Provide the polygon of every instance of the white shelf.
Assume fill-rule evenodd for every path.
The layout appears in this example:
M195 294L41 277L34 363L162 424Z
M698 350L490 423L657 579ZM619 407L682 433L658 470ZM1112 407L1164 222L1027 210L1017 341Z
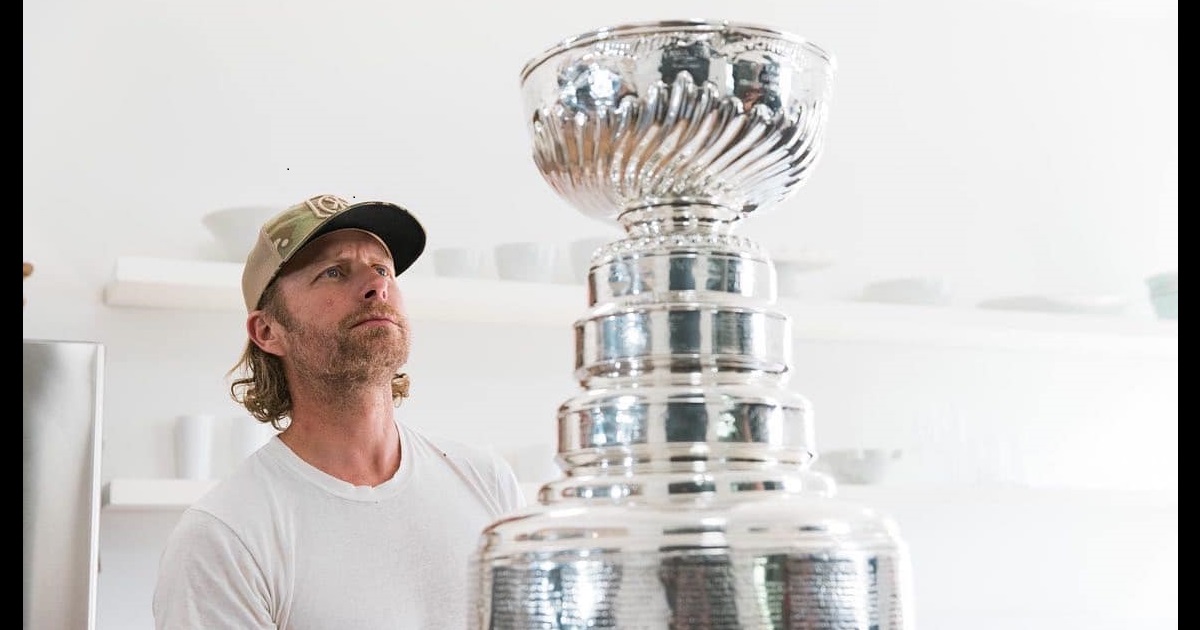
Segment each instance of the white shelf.
M167 478L119 478L111 480L103 486L102 504L105 510L170 510L186 508L216 485L216 480L194 480Z
M1178 322L1110 316L987 310L968 307L934 307L843 301L782 299L779 306L791 315L795 340L913 343L945 346L1125 353L1178 358ZM586 294L583 285L543 284L498 280L405 276L400 278L410 315L413 319L498 324L570 327L586 310ZM119 257L103 298L108 306L198 310L242 311L240 289L241 263L133 257Z
M586 309L586 295L582 286L405 275L401 279L407 307L412 318L485 323L525 323L535 325L569 325ZM231 262L133 257L118 257L112 277L104 288L104 301L108 306L219 311L244 311L241 293L242 264Z

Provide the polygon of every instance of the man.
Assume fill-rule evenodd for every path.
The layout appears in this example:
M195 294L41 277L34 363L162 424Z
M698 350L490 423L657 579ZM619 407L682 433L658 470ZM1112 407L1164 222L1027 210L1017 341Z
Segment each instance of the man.
M164 549L152 603L158 630L287 628L320 630L443 629L468 627L472 559L484 526L525 505L516 478L504 460L485 451L427 435L395 419L394 409L408 394L408 376L400 371L409 357L410 330L396 278L418 258L425 246L425 230L406 210L384 201L351 204L334 196L319 196L287 209L265 224L245 264L242 283L249 341L239 364L246 374L233 382L230 393L259 421L272 423L280 432L212 490L184 512Z

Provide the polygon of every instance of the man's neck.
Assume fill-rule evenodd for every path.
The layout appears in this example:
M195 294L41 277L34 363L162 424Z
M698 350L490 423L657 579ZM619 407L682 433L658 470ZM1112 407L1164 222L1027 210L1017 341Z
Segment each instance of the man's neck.
M336 400L315 400L304 395L294 396L291 423L280 435L280 439L298 456L309 464L330 475L357 486L376 486L391 478L399 467L401 452L399 437L394 418L394 407L389 387L387 391L380 389L370 392L345 392Z

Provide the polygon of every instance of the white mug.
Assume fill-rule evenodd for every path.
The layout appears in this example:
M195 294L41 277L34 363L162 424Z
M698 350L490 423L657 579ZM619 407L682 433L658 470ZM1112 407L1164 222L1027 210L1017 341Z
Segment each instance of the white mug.
M240 417L233 417L230 429L230 446L234 464L240 463L244 459L252 454L268 442L276 433L272 425L268 423L263 423L252 417Z
M199 480L209 480L212 476L212 456L214 415L208 414L186 414L178 416L175 420L175 437L177 476L184 479Z

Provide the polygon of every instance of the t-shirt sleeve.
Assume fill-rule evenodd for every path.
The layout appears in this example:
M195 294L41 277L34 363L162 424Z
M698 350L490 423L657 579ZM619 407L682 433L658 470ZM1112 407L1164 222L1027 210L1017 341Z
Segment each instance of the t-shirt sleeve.
M160 559L152 606L156 630L193 630L201 628L236 628L250 630L276 628L268 604L266 580L259 566L243 543L226 524L207 512L190 507L183 514L168 539Z

